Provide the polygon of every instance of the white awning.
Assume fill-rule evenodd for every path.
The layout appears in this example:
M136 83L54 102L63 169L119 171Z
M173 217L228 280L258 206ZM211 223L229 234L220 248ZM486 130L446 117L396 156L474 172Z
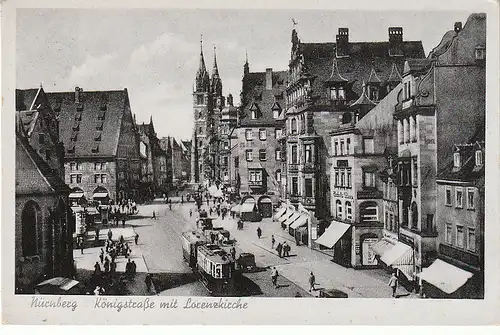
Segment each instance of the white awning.
M80 282L69 278L58 277L54 277L56 278L49 279L42 282L37 285L37 286L41 286L48 285L55 286L61 289L62 290L67 291L79 283Z
M373 245L372 244L372 249L376 255L381 256L382 256L389 250L394 247L395 243L395 242L385 238L382 239Z
M219 189L212 195L217 198L222 198L224 196L222 190Z
M291 211L288 211L278 219L278 222L282 223L286 220L291 216L295 213L294 212L290 210Z
M234 206L231 208L232 213L233 212L239 212L241 207L242 206L238 204Z
M294 212L285 222L282 223L285 224L287 226L291 224L297 219L301 216L300 215L298 212Z
M106 192L96 192L98 193L94 193L92 197L95 198L104 198L108 197L108 193Z
M282 207L284 208L280 208L277 212L274 217L275 220L279 219L287 210L286 207Z
M325 231L315 242L331 249L337 242L346 232L350 227L350 225L336 221L332 221L330 225Z
M70 199L78 199L84 197L84 193L82 192L77 192L73 193L70 193L69 196Z
M240 211L241 213L246 212L253 212L255 207L255 203L243 203L240 208Z
M399 260L408 253L412 253L413 251L411 247L403 243L399 242L397 242L392 248L388 250L382 255L381 259L386 265L391 266L396 265L396 263L402 265L402 263L397 261Z
M449 295L454 292L464 285L473 275L472 273L445 262L437 258L432 265L426 268L418 275L421 279L426 281Z
M296 229L301 226L306 224L309 217L308 215L302 214L301 214L299 218L294 221L290 226L290 228L295 229Z

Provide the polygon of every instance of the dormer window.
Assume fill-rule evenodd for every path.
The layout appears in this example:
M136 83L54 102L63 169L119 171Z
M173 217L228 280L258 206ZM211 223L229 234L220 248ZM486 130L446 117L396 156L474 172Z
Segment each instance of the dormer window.
M294 135L298 133L298 127L296 118L292 118L291 123L291 134Z
M481 46L477 46L475 50L475 56L476 60L485 60L485 48Z
M256 110L252 110L251 113L251 118L253 119L257 119L257 112Z
M333 100L345 100L345 91L343 87L341 86L337 86L339 87L331 87L330 90L330 99Z
M454 166L455 168L459 168L461 163L460 153L459 152L455 152L453 157L454 161Z
M379 87L378 87L374 85L370 85L369 88L369 96L370 100L374 101L378 101L379 99Z
M273 112L273 118L275 119L279 118L280 111L278 109L274 109Z
M107 114L103 111L102 111L98 113L98 120L104 120L105 118L105 114Z
M481 150L477 150L475 153L475 160L476 166L482 166L483 164L483 152Z

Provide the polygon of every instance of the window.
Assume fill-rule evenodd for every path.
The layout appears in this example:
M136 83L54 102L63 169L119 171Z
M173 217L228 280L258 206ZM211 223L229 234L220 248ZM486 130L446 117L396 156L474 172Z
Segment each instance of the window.
M281 138L282 134L282 129L275 129L275 137L276 139Z
M463 226L461 226L457 225L456 230L456 243L457 247L459 247L463 248L464 246L464 231Z
M346 154L348 154L349 156L350 152L350 142L351 142L350 138L347 138L346 143Z
M77 170L77 163L75 162L70 162L70 170L73 171Z
M253 133L251 129L246 129L245 134L246 140L249 141L253 140Z
M107 175L105 174L95 174L94 177L94 182L97 183L106 183L107 181ZM120 178L122 176L121 174ZM123 179L122 177L121 179ZM123 176L124 178L124 175Z
M235 168L239 168L239 157L235 157L234 160L234 166Z
M82 114L80 113L76 113L75 116L75 120L77 121L81 121L82 119Z
M253 153L251 149L247 150L246 151L246 160L249 161L253 161Z
M452 206L452 194L451 187L447 186L445 188L445 202L446 206Z
M473 228L468 228L467 243L467 249L470 251L475 252L476 248L475 231L475 229Z
M38 135L39 144L41 144L45 143L45 134L41 133Z
M338 99L337 92L336 88L335 87L331 87L330 90L330 99L332 100L336 100Z
M291 163L294 164L298 164L297 145L292 145L291 148Z
M101 131L103 130L103 123L105 122L99 122L96 126L96 130Z
M280 161L281 159L281 151L280 149L276 149L275 152L275 159L276 161Z
M477 150L475 153L475 162L476 166L480 166L483 165L483 154L481 150Z
M335 156L339 155L339 142L337 141L335 141L334 146L334 154Z
M278 109L274 109L273 112L273 118L275 119L279 118L280 111Z
M463 208L463 191L461 187L457 187L455 191L456 196L456 200L455 204L456 208Z
M105 114L107 113L103 112L99 112L98 115L98 120L104 120L105 118Z
M352 207L351 202L347 201L346 201L345 205L346 209L346 219L350 221L352 221Z
M410 135L412 143L417 141L417 127L416 116L410 116Z
M251 110L251 118L253 119L257 119L257 111L255 110Z
M412 177L412 182L413 186L417 186L418 184L418 171L417 158L412 158Z
M75 142L76 140L77 142L78 135L78 131L77 133L76 131L72 133L71 137L71 141Z
M474 198L474 194L475 192L474 188L471 188L467 189L467 208L470 209L474 209L475 207Z
M363 141L364 153L367 154L373 154L374 152L374 142L373 138L364 138Z
M101 141L101 133L98 133L94 134L94 140L97 141Z
M371 85L369 88L369 96L370 100L374 101L378 101L379 99L379 88L377 86Z
M475 52L475 56L476 60L484 60L485 58L485 48L483 47L476 47Z
M38 238L37 229L41 229L39 220L40 218L40 209L37 203L33 201L29 201L23 208L21 221L22 221L21 227L22 235L22 255L25 257L34 256L38 254L39 239Z
M347 187L349 187L350 189L351 185L351 170L347 170Z
M426 219L426 231L431 232L434 230L433 227L433 214L427 214Z
M419 217L418 216L418 207L415 201L411 205L411 228L416 229L418 228Z
M375 187L375 174L372 172L364 172L363 175L364 186L367 187Z
M351 122L352 122L352 116L350 112L345 112L344 114L343 112L342 119L342 124L347 124Z
M445 241L446 243L451 245L452 243L452 224L448 223L446 223L445 237Z
M360 204L359 208L360 214L360 222L363 223L368 223L377 222L378 220L378 207L376 203L371 201L367 201L369 202L364 202Z
M305 196L308 197L312 197L313 195L313 186L312 188L313 183L312 182L312 178L305 178L304 182L305 192Z
M305 146L305 162L308 163L309 163L313 162L312 153L312 145L308 144L306 145Z
M291 134L297 134L298 132L298 127L296 118L292 118L291 121Z
M197 104L200 105L204 103L204 99L203 95L197 95ZM201 118L201 111L199 117Z
M291 181L292 181L291 185L292 187L291 192L292 190L292 195L298 195L298 177L291 177Z
M266 140L266 130L264 129L260 129L259 132L259 138L261 141Z
M203 134L203 130L202 127L199 127L198 134Z
M281 170L277 170L275 173L275 177L277 182L280 183L281 183Z
M340 200L336 200L336 217L342 219L343 217L343 213L342 204Z
M340 143L340 155L344 155L344 140L341 140Z
M75 184L75 183L77 184L82 182L82 175L80 174L71 174L70 177L70 182L71 184Z
M259 183L259 185L262 181L262 171L250 171L249 174L249 181L253 183Z
M461 161L460 158L460 154L459 152L455 152L453 157L454 159L454 166L455 168L459 168L461 163L459 162Z
M340 178L339 180L340 173L339 170L335 170L335 184L334 184L337 188L339 185Z
M345 182L345 171L343 170L342 169L340 175L341 180L340 183L341 181L341 186L343 187L347 186Z
M260 149L259 152L259 158L261 161L265 161L267 158L266 149Z

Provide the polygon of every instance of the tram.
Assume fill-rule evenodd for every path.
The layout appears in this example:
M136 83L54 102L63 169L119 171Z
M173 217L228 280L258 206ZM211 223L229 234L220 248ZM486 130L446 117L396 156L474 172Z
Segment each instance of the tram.
M229 296L234 295L235 289L235 261L229 253L218 245L212 244L206 244L198 246L197 257L197 269L201 277L202 282L210 293L211 295L220 296Z
M209 242L208 238L200 231L196 230L191 230L184 232L181 236L181 240L184 260L188 263L190 267L194 270L196 269L197 259L197 250L200 245L208 244Z

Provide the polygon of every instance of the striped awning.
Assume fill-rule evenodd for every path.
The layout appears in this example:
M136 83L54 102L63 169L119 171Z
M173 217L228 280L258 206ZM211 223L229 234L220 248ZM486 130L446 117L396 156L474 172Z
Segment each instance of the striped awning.
M274 217L275 220L279 219L287 210L287 208L285 207L281 208L277 211L277 212Z
M292 216L294 212L290 210L288 211L277 220L281 223L282 223L286 220L291 216Z
M300 214L298 212L294 212L288 219L283 222L284 225L289 226L291 224L300 217Z
M372 249L376 255L381 256L383 256L385 252L386 252L392 248L395 244L394 242L386 238L384 238L382 239L373 245L372 244Z
M301 214L299 218L294 221L290 226L291 229L296 229L306 224L309 217L308 215L302 214Z

